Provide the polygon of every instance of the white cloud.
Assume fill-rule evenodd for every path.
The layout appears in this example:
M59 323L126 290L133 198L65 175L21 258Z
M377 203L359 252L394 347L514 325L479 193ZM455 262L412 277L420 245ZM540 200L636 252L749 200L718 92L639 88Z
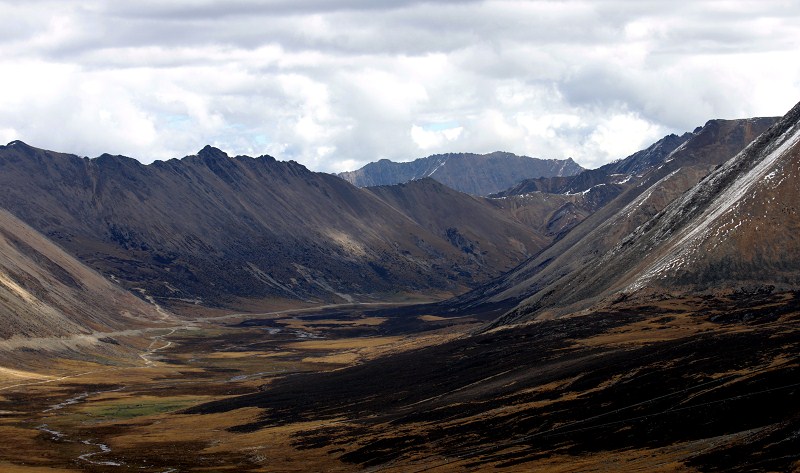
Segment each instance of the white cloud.
M580 0L565 2L496 0L468 2L455 1L277 0L266 2L205 0L201 2L114 1L63 2L52 0L17 2L0 0L0 14L6 21L0 39L0 139L21 139L36 146L93 156L106 152L130 155L146 162L194 153L208 143L234 154L272 154L281 159L295 159L315 170L338 171L381 158L407 160L437 152L506 150L541 157L574 158L587 167L623 157L668 133L688 131L710 119L782 114L800 99L800 64L795 59L800 46L800 5L778 0L751 1L695 1L677 7L670 1Z
M631 113L613 115L596 127L589 137L587 147L594 151L594 165L619 157L627 156L645 147L649 144L657 140L665 134L663 129L648 122ZM581 161L586 162L588 157L581 156Z
M421 151L440 150L458 139L461 135L463 131L463 127L456 127L438 130L427 130L423 127L416 125L412 125L410 133L412 139Z

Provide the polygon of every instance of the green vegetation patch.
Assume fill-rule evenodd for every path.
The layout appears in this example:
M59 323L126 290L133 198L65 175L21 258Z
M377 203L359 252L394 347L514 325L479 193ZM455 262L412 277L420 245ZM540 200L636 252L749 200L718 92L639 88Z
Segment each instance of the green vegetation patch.
M81 412L87 416L104 420L124 420L139 417L163 414L180 410L210 400L206 397L184 396L166 398L146 397L131 399L122 399L85 406Z

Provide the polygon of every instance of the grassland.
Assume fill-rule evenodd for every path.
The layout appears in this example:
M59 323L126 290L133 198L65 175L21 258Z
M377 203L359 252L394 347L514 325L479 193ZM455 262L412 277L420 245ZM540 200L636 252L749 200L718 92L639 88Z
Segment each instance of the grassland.
M106 472L283 472L536 471L704 471L709 469L786 471L798 467L798 440L792 433L800 429L797 376L800 372L800 295L785 295L657 300L641 306L611 306L602 312L479 334L476 319L373 313L357 307L202 318L172 329L148 333L153 343L142 344L145 356L135 363L99 363L61 359L44 370L7 369L0 371L0 471L13 473Z
M99 363L52 358L46 370L0 369L0 471L27 473L79 471L152 472L179 471L277 471L357 471L357 466L336 460L325 452L311 452L293 447L294 437L305 430L319 428L329 423L301 423L255 434L234 434L225 429L237 424L258 421L262 409L244 409L231 414L203 416L183 414L187 408L238 395L258 392L259 388L277 378L295 374L335 370L390 353L409 350L456 337L465 330L451 328L400 335L386 335L382 325L386 318L364 315L357 307L347 311L305 308L265 314L224 314L202 311L203 317L180 326L148 333L153 343L140 343L144 352L140 363Z

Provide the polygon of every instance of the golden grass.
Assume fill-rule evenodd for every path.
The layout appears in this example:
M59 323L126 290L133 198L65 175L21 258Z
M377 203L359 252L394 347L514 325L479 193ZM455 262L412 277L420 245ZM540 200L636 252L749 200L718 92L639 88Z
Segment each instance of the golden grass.
M218 352L210 353L204 356L205 359L226 359L249 358L258 357L262 358L267 357L274 357L277 353L267 352L268 353L257 351L243 351L241 352Z
M727 330L707 320L688 313L678 313L665 316L668 320L664 321L659 318L644 320L621 326L601 334L576 341L577 345L588 346L613 346L640 345L674 340L697 334L702 332Z
M230 426L244 424L258 420L263 410L255 408L245 408L226 413L201 415L171 415L158 418L157 424L132 424L125 432L110 439L110 445L116 451L137 450L145 449L154 444L163 444L189 442L205 444L207 446L194 453L201 455L217 455L228 457L232 455L263 466L265 471L276 472L304 472L311 471L348 472L361 470L356 466L342 463L331 456L324 450L299 450L292 445L297 434L341 422L341 419L322 422L299 422L284 426L268 427L252 433L232 433L225 430Z
M317 357L307 357L302 359L303 362L312 363L337 364L349 365L359 361L360 357L356 352L345 352L343 353L339 353Z
M329 340L309 340L290 343L285 346L299 350L330 350L361 349L393 344L400 341L405 337L391 336L385 337L348 338Z

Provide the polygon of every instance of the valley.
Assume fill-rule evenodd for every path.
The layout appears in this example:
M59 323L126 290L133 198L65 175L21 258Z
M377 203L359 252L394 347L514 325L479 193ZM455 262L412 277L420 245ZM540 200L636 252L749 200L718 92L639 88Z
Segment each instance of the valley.
M800 2L547 0L259 1L0 1L4 23L0 45L0 473L800 473L800 70L795 59L800 46Z
M139 361L112 366L83 361L60 360L46 376L24 380L25 373L4 372L0 389L0 468L17 473L72 471L108 472L251 471L472 471L501 467L506 471L704 471L710 466L724 464L727 471L782 470L797 461L800 414L797 405L800 340L800 293L772 293L756 290L674 300L655 297L645 305L620 302L581 316L477 334L486 320L419 315L409 319L403 306L308 307L277 312L207 316L146 334L152 342Z
M262 385L280 377L330 371L392 353L401 352L457 338L477 322L473 319L450 321L422 318L398 324L378 315L365 315L365 311L378 311L384 304L354 306L301 308L263 314L234 314L200 317L180 325L141 334L153 341L140 355L140 363L121 363L115 366L93 362L59 359L46 374L7 370L0 374L0 401L2 449L0 467L5 471L201 471L210 466L226 471L248 471L264 463L251 460L265 448L275 455L273 442L224 433L232 418L225 414L210 422L180 413L190 407L236 395L256 393ZM291 446L292 438L287 435L279 457L283 463L306 455ZM246 410L232 417L238 422L255 421L258 410ZM323 453L318 461L331 461Z
M796 208L800 154L800 103L781 119L713 120L677 140L669 137L604 169L529 185L565 187L553 195L538 191L481 198L457 192L432 179L361 189L335 177L269 158L232 157L207 146L198 155L146 166L124 157L79 158L14 143L0 149L0 177L8 185L0 218L0 307L6 333L0 344L0 470L15 473L62 472L214 472L687 471L790 471L800 469L800 381L800 294ZM79 180L58 177L73 172Z

